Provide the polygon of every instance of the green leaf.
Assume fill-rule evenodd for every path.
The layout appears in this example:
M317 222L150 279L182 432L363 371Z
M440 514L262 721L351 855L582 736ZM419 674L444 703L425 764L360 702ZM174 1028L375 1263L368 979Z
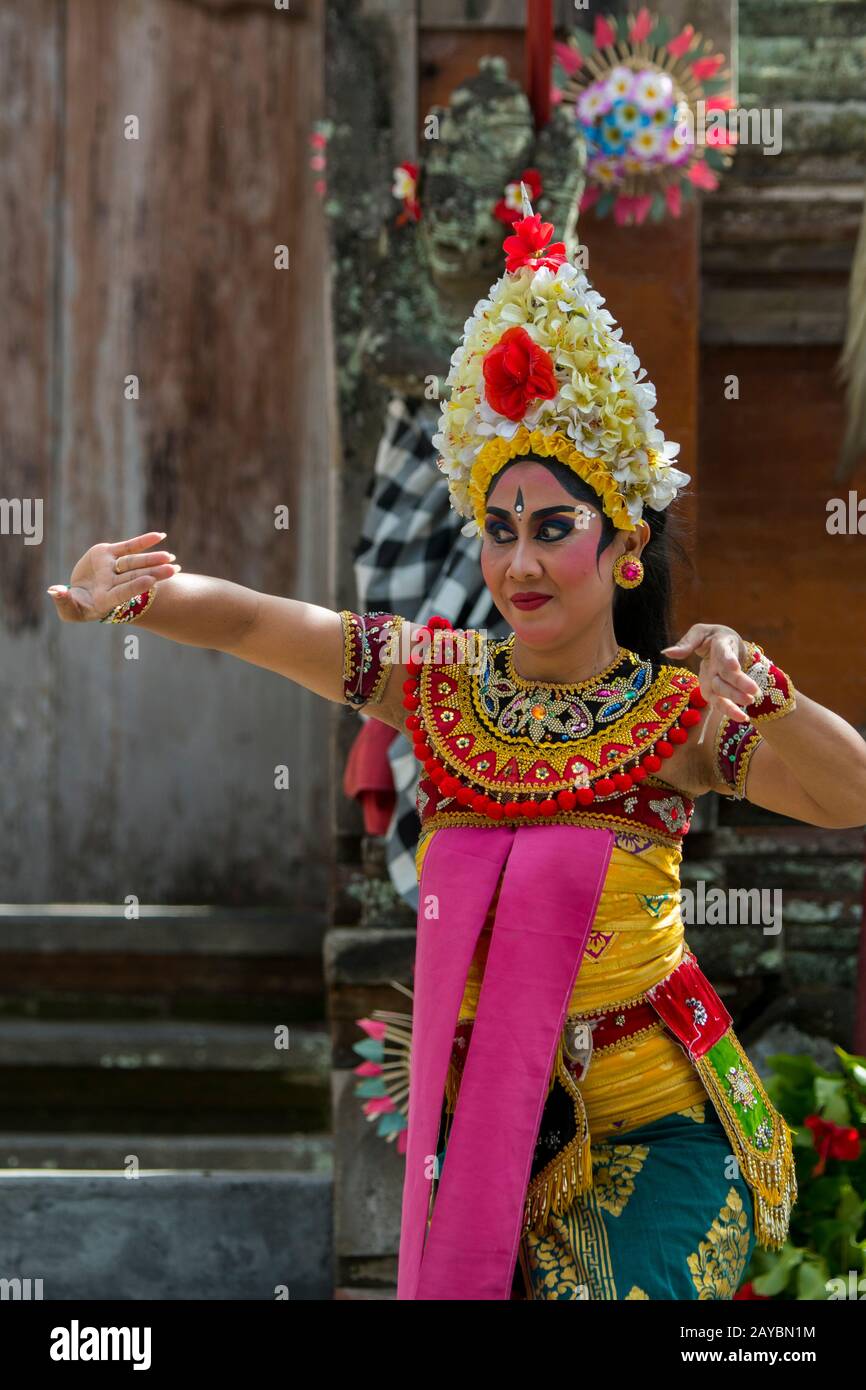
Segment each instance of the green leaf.
M730 92L731 85L731 81L730 77L717 76L712 78L704 79L701 84L705 95L725 94Z
M595 52L595 46L592 35L588 30L581 28L575 28L570 36L577 44L581 52L585 56Z
M848 1053L842 1048L837 1045L834 1049L842 1063L843 1069L860 1088L866 1093L866 1058L853 1054Z
M786 1288L790 1276L800 1267L805 1251L786 1243L780 1252L776 1252L773 1266L765 1273L753 1280L756 1293L771 1296L781 1292Z
M810 1258L802 1263L798 1271L796 1283L798 1299L817 1301L826 1300L828 1296L826 1281L829 1277L829 1270L825 1260L821 1258Z
M817 1106L822 1117L838 1125L849 1126L851 1122L849 1106L847 1102L845 1078L841 1077L831 1079L817 1078L815 1082L815 1095Z
M671 28L669 20L666 16L662 16L659 20L655 28L650 35L650 41L657 46L663 46L670 42L671 36Z
M812 1078L817 1075L832 1075L832 1073L826 1072L816 1064L813 1058L807 1055L795 1055L783 1053L768 1055L766 1060L769 1067L781 1076L791 1079L799 1079Z
M720 148L706 145L704 158L706 163L716 170L724 170L727 166L727 162L725 156Z

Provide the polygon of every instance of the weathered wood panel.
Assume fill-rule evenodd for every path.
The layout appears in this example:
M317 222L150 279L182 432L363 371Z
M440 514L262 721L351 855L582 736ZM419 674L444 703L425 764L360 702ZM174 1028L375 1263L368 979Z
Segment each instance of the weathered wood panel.
M56 561L55 520L50 507L54 479L56 351L54 295L59 239L56 196L62 115L61 28L54 0L35 0L31 5L0 4L0 269L0 497L20 507L25 498L42 512L42 543L29 544L10 512L0 535L0 751L0 896L39 896L36 874L50 875L55 854L51 828L51 790L54 766L51 709L55 691L57 634L44 592Z
M51 420L33 426L32 439L55 432L57 448L45 501L51 575L39 572L35 592L63 577L87 545L154 526L165 530L184 568L327 604L332 590L331 497L335 447L327 369L328 329L321 209L308 164L308 133L322 102L322 31L315 7L308 20L261 5L205 6L173 0L84 1L64 7L34 5L31 23L18 22L28 60L7 63L16 101L39 118L31 142L4 155L4 184L35 190L20 226L59 230L34 267L43 277L32 296L53 319L59 357L36 376L32 398L54 400ZM90 898L237 903L289 899L322 916L330 774L325 754L328 706L276 677L214 653L176 647L143 633L138 661L123 659L124 629L58 627L46 597L37 605L39 650L52 656L43 668L41 737L55 740L50 763L27 765L2 795L3 828L16 827L18 869L7 863L2 895L23 901ZM14 717L29 718L35 703L30 655L17 638L3 653L19 669L7 686ZM22 91L23 74L38 66L49 100ZM274 507L290 507L290 530L274 530ZM290 790L274 790L274 768L289 766ZM289 249L289 270L275 268L275 246ZM21 349L7 327L3 361ZM125 399L125 381L138 378L139 399ZM50 60L62 54L62 79L51 78Z
M702 466L697 557L699 583L690 602L689 620L725 622L764 647L805 693L855 724L866 723L866 683L862 660L862 616L866 603L866 547L863 536L827 534L827 500L849 491L832 480L843 428L843 399L835 373L838 349L814 345L807 347L704 347L702 356L701 449ZM725 381L732 374L738 378L739 399L725 399ZM866 496L861 474L849 484Z

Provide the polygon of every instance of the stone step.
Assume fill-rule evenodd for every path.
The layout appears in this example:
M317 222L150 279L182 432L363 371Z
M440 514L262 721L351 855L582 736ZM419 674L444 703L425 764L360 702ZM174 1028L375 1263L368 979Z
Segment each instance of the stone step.
M255 1025L73 1021L64 1022L0 1019L0 1130L140 1132L144 1117L152 1134L321 1132L330 1126L330 1037L324 1028L278 1021L276 1027L288 1029L288 1046L276 1047L274 1025Z
M862 191L864 180L864 164L862 152L856 150L834 151L789 150L784 143L778 156L765 154L759 146L742 145L737 151L732 167L722 175L725 184L732 180L756 186L762 185L807 184L822 185L847 184Z
M850 269L863 215L862 185L798 183L753 185L731 177L704 205L702 219L702 268L701 341L710 344L842 344L847 323Z
M853 252L864 210L863 188L849 184L818 185L814 184L750 185L732 180L724 184L705 205L703 215L702 244L709 247L721 243L746 242L817 242L822 237L826 243L848 245Z
M24 904L4 903L0 905L0 950L27 950L57 953L121 951L136 954L175 954L271 956L280 953L318 958L321 948L321 933L305 914L296 915L287 909L261 908L231 909L200 905L139 904L135 920L129 920L121 903L72 903Z
M739 90L742 98L744 94L757 94L761 105L801 101L820 102L830 100L835 103L849 99L862 99L866 88L866 23L862 24L861 33L835 37L813 36L806 20L795 36L777 37L741 36L739 46Z
M143 1173L134 1179L120 1174L41 1172L37 1174L0 1173L0 1271L6 1281L4 1297L74 1300L330 1300L333 1295L333 1184L330 1175L319 1173L245 1173L229 1172Z
M118 904L7 904L0 906L0 1016L22 1014L50 1018L89 1016L116 1017L200 1017L216 1011L223 1019L271 1019L276 1011L299 1021L321 1019L325 1008L320 933L305 916L272 909L226 910L197 906L141 906L137 920L127 921Z
M796 101L855 101L861 98L866 85L866 65L862 47L852 47L848 39L830 39L827 44L838 44L838 51L806 50L796 64L777 63L754 53L740 66L740 103L744 106L785 106ZM773 40L766 43L785 43L789 40Z
M250 1134L156 1135L152 1133L15 1133L0 1133L0 1169L18 1173L50 1171L115 1173L129 1169L131 1154L142 1171L201 1171L304 1172L330 1175L333 1170L333 1136L329 1133L293 1134L275 1136Z
M12 1067L144 1070L257 1072L272 1071L290 1074L299 1082L314 1086L326 1084L330 1066L330 1039L325 1028L277 1023L273 1026L174 1022L61 1022L17 1020L1 1020L0 1025L0 1068ZM287 1045L277 1045L274 1028L287 1030Z
M823 153L836 156L847 154L859 157L860 181L863 179L862 156L866 143L866 100L786 100L770 104L761 92L748 91L741 85L736 112L736 124L733 112L728 116L727 127L738 136L738 148L735 154L735 167L743 158L760 159L766 162L771 178L772 168L793 155ZM778 153L764 153L765 149L776 149ZM865 82L860 92L866 91Z
M842 345L847 315L848 294L847 285L788 285L765 288L759 285L723 285L710 283L704 287L701 304L700 341L708 345L770 345L789 346Z
M767 95L741 90L737 107L725 117L727 129L736 140L732 164L723 173L723 188L732 182L753 185L813 184L818 185L849 184L862 192L866 175L862 153L866 147L866 100L769 102ZM707 139L711 139L712 123L707 120ZM860 93L866 93L866 80L864 76ZM715 201L707 198L705 205Z
M864 27L862 0L739 0L739 13L738 26L740 42L759 37L784 37L805 34L812 38L855 38L863 33Z

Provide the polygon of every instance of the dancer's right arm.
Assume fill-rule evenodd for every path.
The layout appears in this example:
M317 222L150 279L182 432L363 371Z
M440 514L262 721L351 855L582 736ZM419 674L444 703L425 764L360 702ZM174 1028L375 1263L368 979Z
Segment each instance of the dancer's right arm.
M118 604L156 586L159 590L147 611L134 624L180 643L219 650L275 672L334 702L346 704L343 688L344 633L340 613L318 605L259 592L217 577L180 573L170 552L148 550L164 538L162 533L148 533L120 542L99 544L88 551L73 569L68 589L49 589L61 619L77 622L99 620ZM405 666L393 666L381 700L368 711L385 723L402 730L406 712L402 704Z

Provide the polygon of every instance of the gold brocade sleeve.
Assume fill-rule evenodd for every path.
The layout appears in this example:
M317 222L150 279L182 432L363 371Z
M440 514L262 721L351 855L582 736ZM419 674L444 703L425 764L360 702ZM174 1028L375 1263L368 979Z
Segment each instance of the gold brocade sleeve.
M391 668L399 654L400 637L403 630L404 619L400 614L387 613L357 614L349 610L340 610L344 639L342 682L344 701L356 709L381 702Z

